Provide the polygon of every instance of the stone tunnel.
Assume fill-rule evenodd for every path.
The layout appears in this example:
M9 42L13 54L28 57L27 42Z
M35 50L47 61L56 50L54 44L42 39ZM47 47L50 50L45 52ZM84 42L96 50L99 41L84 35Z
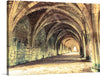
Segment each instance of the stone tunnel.
M7 60L8 61L7 64L9 68L15 67L21 65L25 67L26 65L27 64L31 62L31 64L38 63L37 61L42 61L46 59L61 56L70 53L76 53L81 57L79 58L83 58L85 60L82 62L90 62L91 64L91 70L94 71L99 72L100 70L100 4L96 4L76 3L71 3L51 2L45 2L23 1L8 1L7 4L7 8L8 12L7 16L8 32L8 42L7 46L8 50L7 51L8 55ZM68 55L64 56L67 58ZM80 62L79 66L81 64Z

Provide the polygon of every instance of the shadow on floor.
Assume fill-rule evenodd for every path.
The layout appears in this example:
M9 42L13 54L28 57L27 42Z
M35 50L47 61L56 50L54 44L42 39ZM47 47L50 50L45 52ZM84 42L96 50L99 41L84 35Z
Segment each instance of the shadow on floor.
M55 56L43 59L38 60L25 63L13 66L7 68L13 68L18 66L19 67L27 66L31 65L42 64L53 64L66 63L71 63L84 62L89 62L87 61L86 60L81 58L80 55L57 55L59 56Z

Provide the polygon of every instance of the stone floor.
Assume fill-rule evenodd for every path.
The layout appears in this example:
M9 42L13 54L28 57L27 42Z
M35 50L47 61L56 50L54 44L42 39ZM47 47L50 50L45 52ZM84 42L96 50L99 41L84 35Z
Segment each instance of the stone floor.
M31 62L20 65L18 65L14 67L10 67L9 70L9 74L10 76L19 75L17 76L22 75L29 75L44 74L58 74L73 73L82 73L93 72L91 71L92 63L87 61L83 58L80 58L79 54L77 53L67 53L69 54L65 54L61 55L48 58L41 60Z

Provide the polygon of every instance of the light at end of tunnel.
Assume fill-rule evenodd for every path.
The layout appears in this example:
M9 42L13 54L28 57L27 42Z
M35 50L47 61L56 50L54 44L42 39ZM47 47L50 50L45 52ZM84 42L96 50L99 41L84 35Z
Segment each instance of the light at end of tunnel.
M74 47L74 51L76 51L76 47Z

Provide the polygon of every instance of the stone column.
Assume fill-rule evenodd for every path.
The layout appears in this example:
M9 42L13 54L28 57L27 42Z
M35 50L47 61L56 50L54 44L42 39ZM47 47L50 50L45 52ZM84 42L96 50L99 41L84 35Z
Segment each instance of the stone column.
M82 57L86 58L86 50L85 37L85 31L83 31L81 32L82 38L82 44L80 48L81 53ZM83 54L82 55L82 53L83 53Z
M31 43L32 42L31 39L31 32L29 30L27 38L28 39L28 43L27 47L28 49L32 46Z
M93 41L94 53L92 53L94 56L93 61L92 59L93 64L92 71L100 72L100 48L99 50L100 44L99 46L100 40L99 42L100 38L100 35L99 37L100 33L99 30L100 30L99 26L100 27L99 21L100 19L100 12L99 14L100 10L100 5L98 4L93 4L91 5L92 11L92 17L93 31Z
M86 50L85 39L83 35L83 48L84 54L84 58L86 58Z

